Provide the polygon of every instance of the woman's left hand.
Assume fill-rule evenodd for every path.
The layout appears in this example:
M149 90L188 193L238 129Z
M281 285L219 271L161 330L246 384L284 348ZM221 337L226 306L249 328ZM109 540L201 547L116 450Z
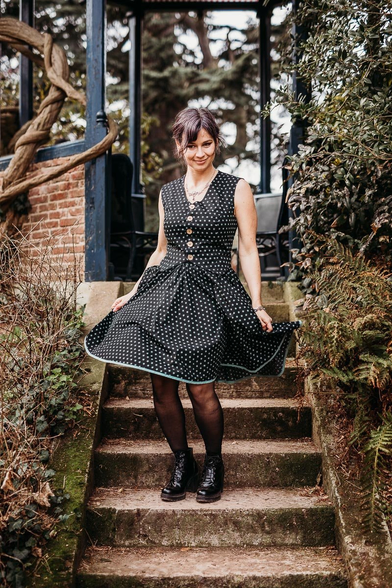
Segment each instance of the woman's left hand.
M260 310L256 312L256 313L262 325L263 330L268 330L266 331L271 332L273 329L272 323L272 319L265 310Z

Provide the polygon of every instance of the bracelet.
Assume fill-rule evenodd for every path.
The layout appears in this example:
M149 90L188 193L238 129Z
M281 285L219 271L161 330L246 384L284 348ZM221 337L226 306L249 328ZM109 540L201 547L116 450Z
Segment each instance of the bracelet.
M257 311L262 310L267 310L265 309L267 308L262 305L259 306L255 308L252 309L257 313Z

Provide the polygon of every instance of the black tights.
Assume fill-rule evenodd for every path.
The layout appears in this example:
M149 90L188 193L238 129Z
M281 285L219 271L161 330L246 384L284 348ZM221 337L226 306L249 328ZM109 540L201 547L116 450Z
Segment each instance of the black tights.
M188 446L186 432L184 410L178 394L179 381L163 376L151 373L154 404L159 423L172 451L186 450ZM185 384L193 407L196 422L204 441L207 454L220 454L224 427L223 414L220 402L215 392L215 382L204 384Z

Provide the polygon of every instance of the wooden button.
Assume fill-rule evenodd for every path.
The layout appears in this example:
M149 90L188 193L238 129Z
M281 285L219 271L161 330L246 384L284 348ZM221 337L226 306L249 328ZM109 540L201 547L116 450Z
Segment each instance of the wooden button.
M193 246L193 242L192 241L188 241L187 244L190 248L191 247Z
M193 216L188 216L187 219L188 221L192 221L193 220Z
M191 254L190 254L187 256L188 260L192 260L194 256Z
M190 204L189 207L190 209L194 209L195 207L195 205L194 204Z
M193 232L191 228L188 228L187 230L187 234L191 234Z

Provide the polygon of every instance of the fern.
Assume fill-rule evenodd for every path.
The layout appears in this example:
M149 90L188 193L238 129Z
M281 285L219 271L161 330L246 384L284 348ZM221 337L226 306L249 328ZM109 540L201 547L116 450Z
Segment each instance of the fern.
M372 430L368 441L364 447L365 459L365 466L363 473L364 500L362 505L365 512L364 521L371 532L381 530L383 523L383 518L381 515L384 505L381 492L383 488L383 474L388 469L391 456L392 456L392 414L388 413L382 418L382 423L376 430Z
M312 374L324 374L342 391L335 401L342 403L352 421L352 429L348 443L364 456L365 466L362 473L364 492L365 525L372 531L380 528L383 512L387 510L383 497L388 461L392 464L392 421L391 410L392 400L390 392L392 385L392 285L389 274L361 256L356 255L339 243L320 237L325 257L320 271L315 271L311 278L318 294L309 304L300 338L300 356L304 358Z

